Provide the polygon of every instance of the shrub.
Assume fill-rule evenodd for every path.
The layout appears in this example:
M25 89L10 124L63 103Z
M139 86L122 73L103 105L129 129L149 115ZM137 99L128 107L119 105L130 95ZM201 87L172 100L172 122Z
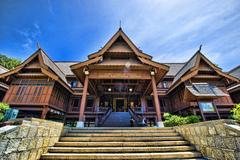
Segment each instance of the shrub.
M240 121L240 104L236 104L230 112L234 114L232 116L233 118L234 119Z
M201 120L200 116L197 116L193 115L184 117L170 114L171 113L164 113L163 118L164 116L165 122L164 120L164 125L167 127L178 126L186 124L188 124L200 122L200 118Z
M5 103L0 103L0 121L2 121L4 117L6 110L10 109L9 108L9 105Z

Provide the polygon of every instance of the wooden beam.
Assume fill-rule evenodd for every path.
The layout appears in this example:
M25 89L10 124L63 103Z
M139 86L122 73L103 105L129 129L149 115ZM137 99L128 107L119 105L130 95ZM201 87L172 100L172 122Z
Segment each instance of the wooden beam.
M139 83L127 83L123 82L125 83L119 83L121 82L116 83L112 82L113 83L101 83L102 86L114 86L112 85L117 86L134 86L132 85L136 86L134 85L139 85Z
M93 91L96 96L98 95L98 93L96 89L96 86L94 84L93 85L91 81L89 81L89 85Z
M82 62L75 64L69 67L73 70L76 70L82 67L92 64L97 62L101 59L102 59L101 55L100 57L95 57L97 58L92 59ZM83 72L82 70L81 72Z
M193 77L195 78L208 79L218 79L222 77L215 75L197 75Z
M141 92L104 92L104 95L130 95L128 94L135 95L141 95Z
M45 119L49 109L48 106L44 106L42 111L41 116L40 118L43 119Z
M150 88L152 82L150 81L146 88L146 89L143 94L144 95L145 95L149 92L148 91Z
M46 77L46 75L41 73L17 73L16 76L23 77Z
M150 75L148 71L141 71L135 70L137 71L131 71L125 72L122 70L117 71L115 70L93 70L89 76L90 79L136 79L140 80L138 79L144 80L149 79L149 80L151 79Z

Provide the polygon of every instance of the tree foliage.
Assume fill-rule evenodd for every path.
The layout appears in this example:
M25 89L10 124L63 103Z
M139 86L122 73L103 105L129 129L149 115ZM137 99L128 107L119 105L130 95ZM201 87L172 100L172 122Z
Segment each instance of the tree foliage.
M233 113L232 117L236 120L240 121L240 103L238 104L236 104L231 111L231 113Z
M5 103L0 103L0 121L2 121L4 117L6 110L10 109L9 108L9 105Z
M21 60L14 58L7 57L6 55L0 54L0 65L1 65L6 68L9 69L13 69L14 68L21 63Z
M184 117L170 114L171 113L164 113L163 118L164 116L165 122L164 120L164 125L167 127L178 126L186 124L188 124L200 122L201 117L200 116L196 116L194 115Z

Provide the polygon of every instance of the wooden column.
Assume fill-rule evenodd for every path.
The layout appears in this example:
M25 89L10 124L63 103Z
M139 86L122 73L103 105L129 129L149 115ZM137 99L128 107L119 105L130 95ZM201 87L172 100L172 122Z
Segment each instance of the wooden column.
M148 111L145 109L147 109L147 105L146 98L147 97L143 96L141 98L141 107L143 107L144 112Z
M163 127L162 119L161 114L159 101L157 93L157 88L155 78L154 74L153 76L152 74L151 78L153 93L154 103L157 116L157 126L159 127Z
M87 98L87 94L89 79L87 74L84 81L83 92L81 99L81 102L79 116L79 121L84 122L85 118L84 119L84 114L86 103Z
M97 106L99 110L100 101L100 97L96 96L94 98L93 108L95 113L97 110Z
M40 118L43 119L45 119L48 111L48 106L44 106L42 111L41 116Z

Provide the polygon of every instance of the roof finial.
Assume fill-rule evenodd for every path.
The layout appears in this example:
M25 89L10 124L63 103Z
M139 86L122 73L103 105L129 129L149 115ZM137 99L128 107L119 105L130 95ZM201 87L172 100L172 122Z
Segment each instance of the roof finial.
M119 29L121 29L121 19L119 22Z
M37 44L37 49L40 49L41 48L39 42L37 42L36 46Z
M202 44L201 44L198 51L200 52L202 47Z

